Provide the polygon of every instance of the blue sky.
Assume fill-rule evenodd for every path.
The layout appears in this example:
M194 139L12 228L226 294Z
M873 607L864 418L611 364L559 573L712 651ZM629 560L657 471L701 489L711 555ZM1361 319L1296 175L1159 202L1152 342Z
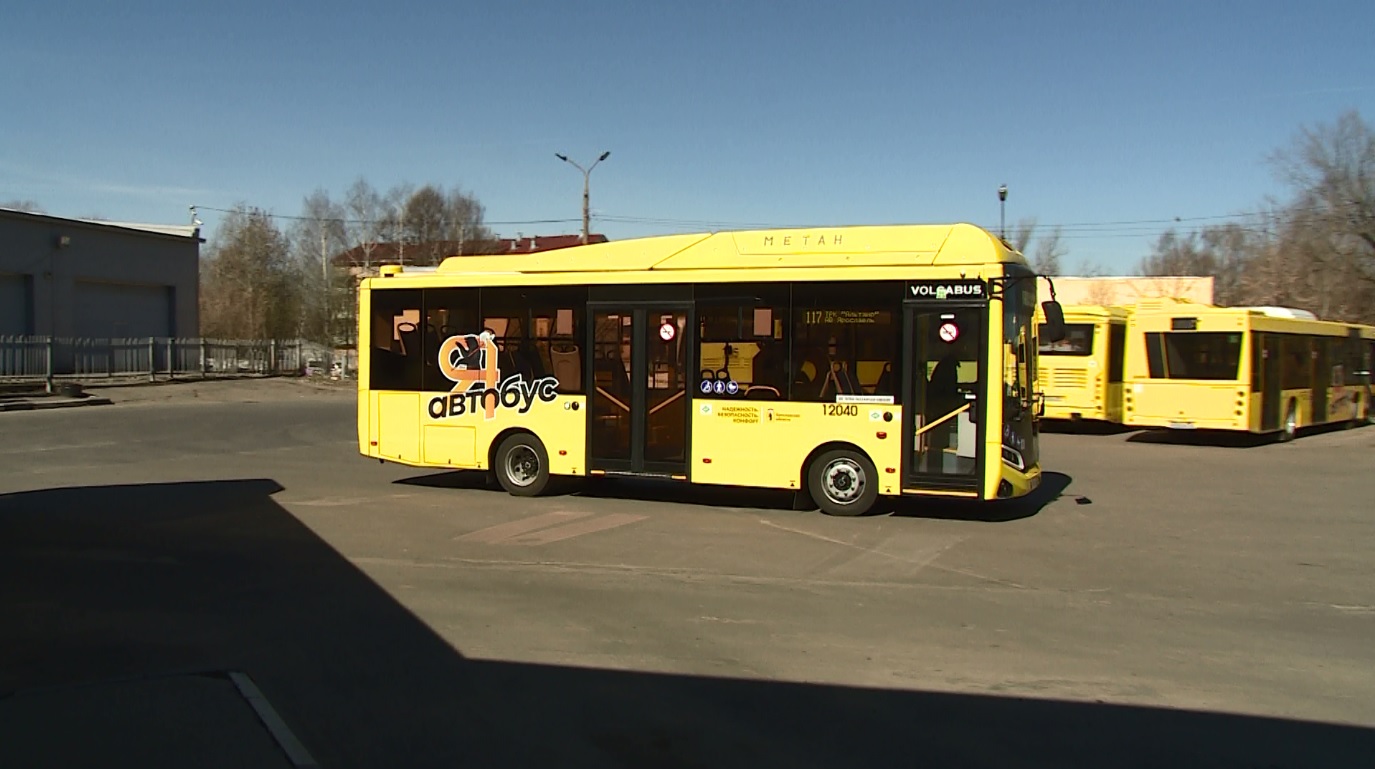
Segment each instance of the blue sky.
M553 157L559 151L586 162L608 149L613 155L592 173L593 228L614 238L759 225L968 221L998 227L997 185L1008 184L1007 222L1034 216L1045 225L1064 224L1069 268L1088 260L1116 272L1129 271L1174 216L1188 227L1256 209L1268 195L1286 194L1265 159L1304 126L1331 122L1348 109L1375 121L1375 59L1368 51L1369 6L1359 2L943 3L630 2L388 3L241 2L213 4L54 2L6 8L0 36L0 200L31 199L55 215L180 224L197 203L213 237L215 209L245 203L290 216L316 187L338 196L360 175L382 189L403 182L460 186L478 196L502 235L576 232L579 223L514 223L580 217L581 174Z

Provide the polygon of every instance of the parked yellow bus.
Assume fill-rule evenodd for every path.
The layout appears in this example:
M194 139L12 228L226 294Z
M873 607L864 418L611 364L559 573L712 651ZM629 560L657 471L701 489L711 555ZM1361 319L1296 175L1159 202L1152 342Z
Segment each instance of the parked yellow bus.
M1060 420L1089 420L1119 423L1123 420L1123 383L1127 320L1129 312L1127 308L1089 305L1065 305L1063 309L1064 321L1064 339L1050 342L1043 329L1039 336L1038 361L1039 380L1044 391L1044 418ZM1043 325L1043 316L1038 311L1037 320Z
M368 457L420 467L489 469L510 494L531 496L549 491L551 476L649 476L686 482L798 490L831 515L862 515L882 497L929 495L985 499L1023 496L1039 484L1035 351L1036 280L1021 255L981 228L959 224L750 231L643 238L531 254L450 258L428 273L390 266L360 284L359 450Z
M1303 311L1263 307L1218 307L1170 299L1139 302L1129 317L1126 372L1125 423L1134 426L1233 430L1276 434L1280 440L1291 440L1301 428L1345 421L1365 421L1371 417L1371 351L1375 328L1353 324L1322 321Z

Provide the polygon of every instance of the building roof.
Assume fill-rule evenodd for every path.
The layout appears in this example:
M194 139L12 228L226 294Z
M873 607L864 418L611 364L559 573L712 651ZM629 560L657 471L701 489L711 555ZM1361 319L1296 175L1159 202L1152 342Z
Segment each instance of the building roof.
M200 227L192 225L169 225L122 222L62 217L41 213L4 208L0 208L0 215L17 218L56 223L120 229L184 239L204 240L199 237Z

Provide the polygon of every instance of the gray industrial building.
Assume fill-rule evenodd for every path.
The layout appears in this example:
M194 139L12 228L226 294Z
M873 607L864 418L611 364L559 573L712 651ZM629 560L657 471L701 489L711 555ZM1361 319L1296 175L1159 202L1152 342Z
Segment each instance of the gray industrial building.
M0 335L47 335L95 338L165 337L194 337L199 335L198 292L200 232L196 226L134 224L63 218L37 213L0 209Z

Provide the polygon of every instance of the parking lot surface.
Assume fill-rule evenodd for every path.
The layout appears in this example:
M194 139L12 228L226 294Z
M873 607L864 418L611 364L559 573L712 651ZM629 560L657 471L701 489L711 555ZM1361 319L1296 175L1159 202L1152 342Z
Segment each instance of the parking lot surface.
M1284 444L1129 432L1043 435L1044 485L1032 499L987 504L905 501L892 516L842 520L790 509L788 494L628 482L595 484L578 494L523 500L494 491L482 476L378 464L357 456L351 391L262 380L108 391L115 406L0 415L0 670L9 705L69 686L197 670L248 674L319 766L990 766L1368 766L1375 735L1375 428L1331 431ZM37 756L44 741L71 738L24 730ZM0 705L0 766L4 762L5 710Z

